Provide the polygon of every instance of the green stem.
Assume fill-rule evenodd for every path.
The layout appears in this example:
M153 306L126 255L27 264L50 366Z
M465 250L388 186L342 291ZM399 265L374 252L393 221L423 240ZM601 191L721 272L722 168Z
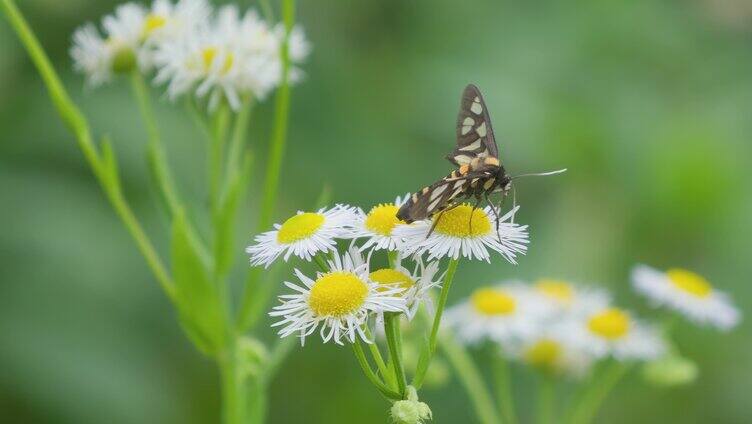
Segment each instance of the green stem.
M208 157L209 162L208 166L209 174L209 197L212 216L216 218L219 210L221 190L223 158L226 134L230 116L228 107L224 104L219 107L215 114L211 131L211 138Z
M448 360L455 370L455 375L459 378L465 389L474 407L479 421L484 424L497 424L501 422L494 406L492 398L484 382L479 371L476 367L467 351L460 345L449 334L445 334L439 338L439 342Z
M630 365L616 360L612 360L601 373L595 376L588 386L587 386L579 399L575 404L569 422L573 424L586 424L592 421L609 393L630 369Z
M266 173L258 221L256 227L259 233L271 225L276 200L280 172L285 149L290 105L290 90L289 79L290 63L288 49L288 37L294 25L294 17L295 5L294 0L282 0L282 12L286 35L281 46L282 67L281 84L276 93L275 100L275 114L271 139L271 144L268 155ZM257 292L260 287L269 285L269 281L260 281L261 277L260 272L250 271L243 288L242 299L237 318L238 328L242 331L253 325L257 320L258 311L267 303L272 292L271 288L267 287Z
M444 309L445 309L449 291L459 262L457 259L451 259L449 263L437 306L432 325L430 336L420 355L415 375L413 379L412 384L417 390L421 388L423 382L429 365L436 348L437 338Z
M404 369L402 361L401 345L401 341L399 325L400 313L394 313L386 312L384 315L384 325L387 343L390 355L390 359L393 365L394 370L394 374L396 381L398 390L401 396L405 396L407 386Z
M243 380L237 368L237 362L234 356L234 351L228 351L220 361L219 365L222 379L222 422L225 424L243 424L245 421L245 410L246 394L244 388Z
M392 390L385 385L372 370L370 365L368 362L359 340L356 339L353 345L355 355L364 373L369 380L383 395L389 399L398 400L402 399L401 394Z
M61 118L74 135L85 158L120 219L135 241L139 250L161 286L170 299L175 300L175 290L173 282L155 249L124 197L118 181L114 179L115 173L113 169L108 169L104 159L100 156L92 139L88 123L83 115L71 100L40 44L15 4L12 0L1 0L2 9L38 70L47 88L49 95ZM114 158L110 164L114 166Z
M253 104L251 100L245 102L236 116L227 157L224 188L226 190L234 175L236 173L241 171L241 159L243 154L245 142Z
M261 231L271 225L278 189L280 172L285 150L290 104L290 88L289 79L290 63L288 47L289 36L294 24L294 15L295 5L294 0L282 0L282 12L286 35L281 46L282 72L281 84L276 94L275 101L275 115L267 166L260 213L257 229Z
M507 424L517 424L517 419L513 393L511 385L510 370L508 362L500 353L494 362L494 369L496 384L496 388L499 406L502 416Z
M394 381L394 374L388 371L388 368L385 362L374 337L368 326L365 326L364 331L366 335L373 342L368 344L369 349L374 360L377 366L379 372L387 385L391 387L396 387L396 381Z
M538 411L538 424L554 424L555 404L555 381L552 375L546 374L541 374L538 383L538 403L537 407Z
M162 200L166 205L171 218L180 208L180 203L166 159L164 149L152 107L148 88L141 73L135 69L131 74L131 81L132 89L137 100L142 119L146 128L149 140L147 151L148 158L153 177L160 189Z
M317 253L314 257L314 259L317 264L322 272L328 272L329 270L328 263L327 265L326 260L322 255L318 254Z

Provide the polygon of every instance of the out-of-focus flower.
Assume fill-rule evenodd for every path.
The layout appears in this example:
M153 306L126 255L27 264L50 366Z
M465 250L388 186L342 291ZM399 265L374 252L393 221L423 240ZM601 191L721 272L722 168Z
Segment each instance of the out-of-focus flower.
M375 314L387 312L407 312L405 300L400 294L404 289L396 286L386 288L382 285L373 282L368 278L369 272L367 263L360 263L352 258L354 251L328 261L330 271L323 273L318 273L316 279L310 279L296 268L295 273L303 286L285 281L286 286L296 292L279 296L281 304L274 307L270 315L283 318L272 326L282 326L278 334L282 337L297 333L303 345L306 338L320 327L320 334L324 342L331 340L342 345L342 338L352 343L358 338L366 342L371 343L364 330L369 318Z
M613 307L607 307L590 313L583 317L574 317L568 322L562 324L562 332L568 336L570 341L595 357L600 358L611 356L619 360L650 360L659 357L665 350L665 345L661 337L654 329L632 317L627 311Z
M632 275L633 285L636 290L650 299L655 305L666 306L682 314L691 320L702 325L708 324L723 330L728 330L734 327L740 320L740 312L732 303L725 293L718 291L703 277L695 273L681 269L671 269L665 272L643 265L638 265L633 270Z
M500 285L480 288L475 290L468 299L447 310L445 321L446 325L453 329L458 340L468 344L473 344L488 339L504 344L514 342L528 335L534 334L541 319L547 314L546 305L530 295L530 290L517 282Z
M89 84L94 87L110 81L114 74L127 73L134 69L138 66L138 53L142 38L142 31L145 15L143 7L133 3L128 3L118 6L113 14L104 17L102 23L104 31L104 38L93 24L89 23L85 24L74 32L73 43L70 53L74 61L74 68L85 75Z
M489 249L498 253L508 261L515 264L517 254L525 253L528 241L527 227L512 222L518 207L499 218L499 230L497 234L493 210L489 207L474 210L469 204L463 204L439 214L431 220L418 221L410 225L400 226L394 230L395 235L404 239L403 253L420 255L427 252L429 259L437 259L445 257L456 259L460 257L490 261Z
M181 0L174 4L171 0L155 0L150 8L146 13L142 26L141 34L143 45L140 51L139 60L144 70L152 69L154 63L154 54L161 44L175 42L207 26L212 12L210 4L205 0Z
M555 375L565 375L573 377L582 377L589 370L594 358L572 341L564 332L567 328L552 320L547 320L538 325L535 331L523 333L518 340L502 345L502 350L514 359L547 373Z
M336 250L336 239L341 238L350 238L352 233L352 225L355 219L355 209L349 206L338 205L330 209L323 208L315 212L301 212L286 220L282 225L274 224L274 230L263 233L255 237L255 243L245 249L250 256L251 264L268 266L281 256L286 261L293 255L309 261L319 252L328 253Z
M576 284L563 280L546 278L537 280L532 286L532 290L542 297L542 301L549 303L551 308L563 314L582 315L594 310L602 308L608 305L610 301L610 297L608 293L601 289Z

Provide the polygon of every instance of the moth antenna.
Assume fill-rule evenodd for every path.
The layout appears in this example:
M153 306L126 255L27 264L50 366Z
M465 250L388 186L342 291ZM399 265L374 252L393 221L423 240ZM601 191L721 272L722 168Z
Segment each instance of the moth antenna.
M516 200L516 187L513 182L511 185L513 197L513 210L517 207ZM514 221L514 213L511 218L511 222L513 225Z
M558 170L545 172L537 173L530 173L511 176L510 179L514 180L514 179L522 177L537 176L548 176L555 175L563 173L567 171L567 168L563 168Z

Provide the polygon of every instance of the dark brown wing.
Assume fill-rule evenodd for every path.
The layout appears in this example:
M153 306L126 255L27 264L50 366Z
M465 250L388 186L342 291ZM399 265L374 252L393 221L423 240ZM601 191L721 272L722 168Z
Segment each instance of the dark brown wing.
M479 90L475 85L471 84L464 89L462 96L460 110L458 115L456 129L457 145L453 152L447 156L448 160L458 166L468 164L476 157L490 157L499 158L497 145L495 140L487 107Z
M401 207L397 213L397 218L407 223L430 218L434 214L443 210L453 201L467 193L473 180L489 176L484 172L472 172L465 175L460 175L457 171L453 171L450 175L415 193Z

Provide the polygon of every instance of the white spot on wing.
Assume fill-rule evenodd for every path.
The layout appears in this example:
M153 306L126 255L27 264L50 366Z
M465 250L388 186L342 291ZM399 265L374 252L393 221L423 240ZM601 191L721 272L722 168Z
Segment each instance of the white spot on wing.
M477 127L476 131L480 137L485 137L487 133L486 124L487 123L483 122Z
M465 184L465 180L461 180L454 183L454 189L460 188Z
M448 184L444 184L434 189L435 190L431 193L430 200L432 201L438 197L445 191L448 186Z
M463 120L462 124L461 135L466 135L472 128L475 122L472 117L467 117Z
M440 198L438 199L437 199L430 204L428 206L427 210L429 213L434 209L435 209L438 204L441 200Z
M454 159L457 163L461 165L465 164L469 164L472 159L470 156L462 155L456 155L454 158Z
M475 150L479 148L481 144L481 139L477 139L477 140L470 144L466 146L459 149L459 150L464 151L471 151Z
M483 108L479 102L479 99L476 97L475 101L473 103L470 108L470 109L474 114L479 115L483 112Z

